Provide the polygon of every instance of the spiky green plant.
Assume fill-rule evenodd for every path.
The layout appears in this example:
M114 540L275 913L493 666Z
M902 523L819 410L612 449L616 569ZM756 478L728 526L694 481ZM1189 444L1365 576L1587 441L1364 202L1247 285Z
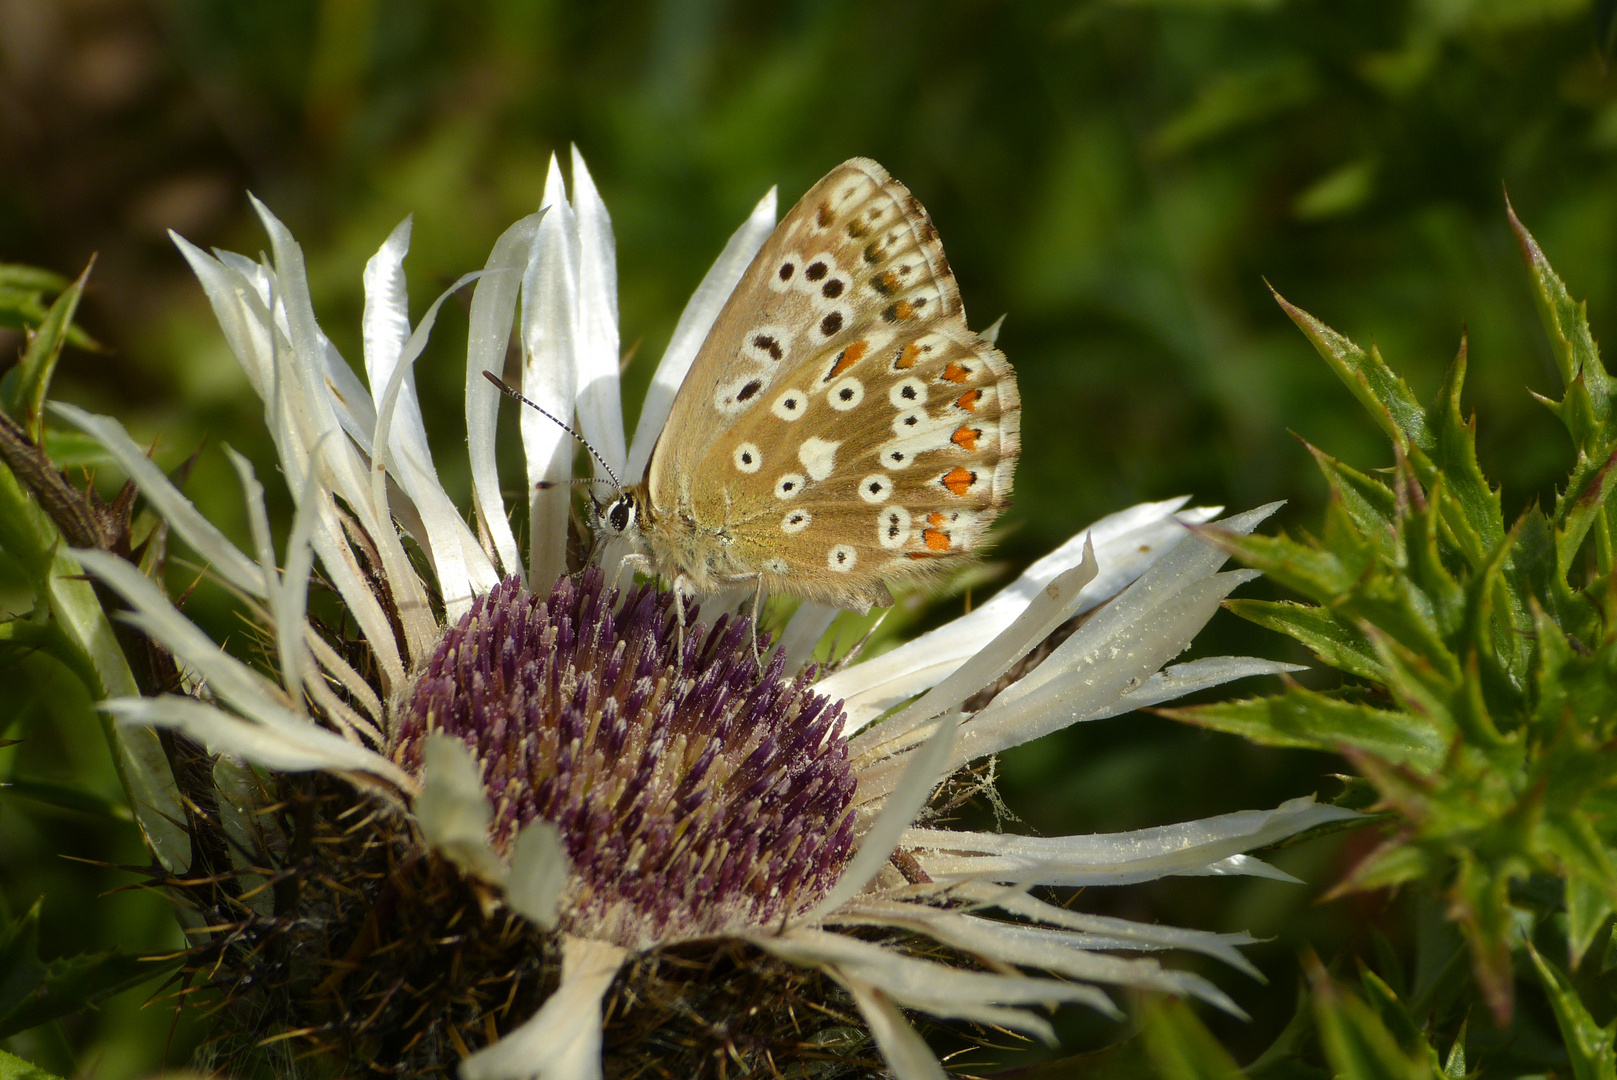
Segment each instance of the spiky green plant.
M1392 441L1392 467L1372 476L1309 447L1332 490L1321 536L1223 537L1230 551L1312 603L1234 600L1228 606L1247 619L1290 635L1351 679L1325 692L1292 683L1277 695L1171 711L1172 716L1269 744L1340 751L1358 772L1390 822L1387 837L1340 883L1338 893L1422 882L1439 893L1468 942L1482 999L1501 1024L1513 1011L1512 959L1527 928L1550 916L1560 918L1574 968L1617 909L1617 605L1611 586L1617 555L1617 510L1610 498L1617 475L1617 386L1601 362L1582 304L1573 300L1535 241L1510 212L1565 390L1559 400L1539 397L1571 434L1576 460L1552 508L1530 506L1510 523L1475 454L1475 421L1461 412L1467 358L1463 341L1432 405L1424 407L1372 346L1368 351L1277 296L1277 300Z

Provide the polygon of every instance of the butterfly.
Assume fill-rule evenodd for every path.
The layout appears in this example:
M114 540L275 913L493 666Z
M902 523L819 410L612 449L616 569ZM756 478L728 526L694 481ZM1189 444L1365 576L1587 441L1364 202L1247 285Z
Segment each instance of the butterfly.
M639 568L673 580L677 592L700 595L739 585L857 611L892 604L891 587L934 577L970 559L1009 500L1019 447L1020 404L1014 372L1001 352L967 327L958 289L933 225L922 205L876 162L856 157L829 172L786 214L746 270L683 379L641 482L625 488L597 510L597 537L627 540Z

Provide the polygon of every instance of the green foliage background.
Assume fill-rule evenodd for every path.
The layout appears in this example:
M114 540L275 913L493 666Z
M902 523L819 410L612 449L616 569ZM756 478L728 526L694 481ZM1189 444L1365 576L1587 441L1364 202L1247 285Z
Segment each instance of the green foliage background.
M1013 568L1114 508L1178 494L1241 508L1285 497L1282 526L1315 530L1327 492L1294 432L1360 470L1392 464L1383 437L1270 297L1263 280L1344 334L1379 351L1429 401L1465 327L1471 344L1467 390L1484 474L1504 486L1507 523L1535 498L1549 505L1573 451L1564 431L1526 392L1560 390L1504 207L1503 188L1575 296L1586 296L1595 339L1617 343L1617 77L1607 67L1610 14L1587 0L1100 0L992 2L628 0L583 4L488 0L9 0L0 5L0 262L39 264L72 278L99 253L78 319L103 350L68 349L53 387L57 396L121 416L168 467L203 447L188 489L211 517L240 538L246 525L219 441L274 470L258 407L164 230L249 253L263 245L242 193L250 188L287 220L308 249L317 310L344 354L356 358L362 263L401 216L416 215L409 270L417 306L483 259L500 228L536 206L549 153L580 146L612 211L618 237L623 341L640 343L628 377L631 411L688 293L731 230L772 183L788 203L837 161L860 153L882 160L933 212L976 327L1009 314L1000 342L1018 369L1026 409L1018 494L997 559ZM1068 732L1001 762L1010 807L1044 833L1127 829L1336 791L1341 760L1134 716ZM1301 950L1415 972L1447 956L1437 911L1406 893L1315 903L1372 838L1307 843L1274 858L1309 885L1194 879L1078 901L1095 910L1275 937L1253 952L1270 985L1211 971L1255 1019L1203 1018L1240 1063L1267 1047L1293 1015ZM61 858L140 862L134 827L93 805L65 808L0 787L0 898L17 914L43 896L40 954L167 949L180 939L160 900L119 889L129 876ZM94 718L66 670L30 654L0 668L0 739L0 778L72 783L114 800L118 787ZM148 1074L162 1063L170 1015L138 990L11 1044L45 1066L108 1078ZM460 396L465 310L449 307L417 372L446 481L465 492ZM1515 1054L1529 1067L1567 1069L1547 1029L1552 1002L1525 989ZM1221 614L1197 648L1301 658L1296 645ZM1069 1052L1101 1046L1122 1034L1105 1020L1062 1016ZM237 629L223 597L202 586L187 609L220 637ZM182 1025L169 1053L183 1063L197 1033ZM15 578L0 580L0 603L24 607ZM0 363L18 354L20 338L0 336Z

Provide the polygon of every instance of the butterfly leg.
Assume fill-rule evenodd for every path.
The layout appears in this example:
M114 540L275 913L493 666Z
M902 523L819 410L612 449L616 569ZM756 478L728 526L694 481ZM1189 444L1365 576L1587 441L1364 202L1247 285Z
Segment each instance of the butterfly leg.
M677 654L683 661L685 641L686 615L685 610L687 597L695 595L688 576L681 573L673 578L670 590L672 594L676 617L677 639Z
M763 586L762 575L758 573L755 577L756 585L751 606L751 635L752 649L755 663L761 671L762 661L758 638L759 619L762 600Z

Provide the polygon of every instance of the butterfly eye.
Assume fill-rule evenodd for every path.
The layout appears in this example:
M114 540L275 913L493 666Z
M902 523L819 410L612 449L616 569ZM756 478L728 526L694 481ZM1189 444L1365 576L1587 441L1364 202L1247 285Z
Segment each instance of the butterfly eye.
M626 499L619 499L608 510L607 519L609 526L615 531L621 533L627 529L633 517L633 507L631 502Z

